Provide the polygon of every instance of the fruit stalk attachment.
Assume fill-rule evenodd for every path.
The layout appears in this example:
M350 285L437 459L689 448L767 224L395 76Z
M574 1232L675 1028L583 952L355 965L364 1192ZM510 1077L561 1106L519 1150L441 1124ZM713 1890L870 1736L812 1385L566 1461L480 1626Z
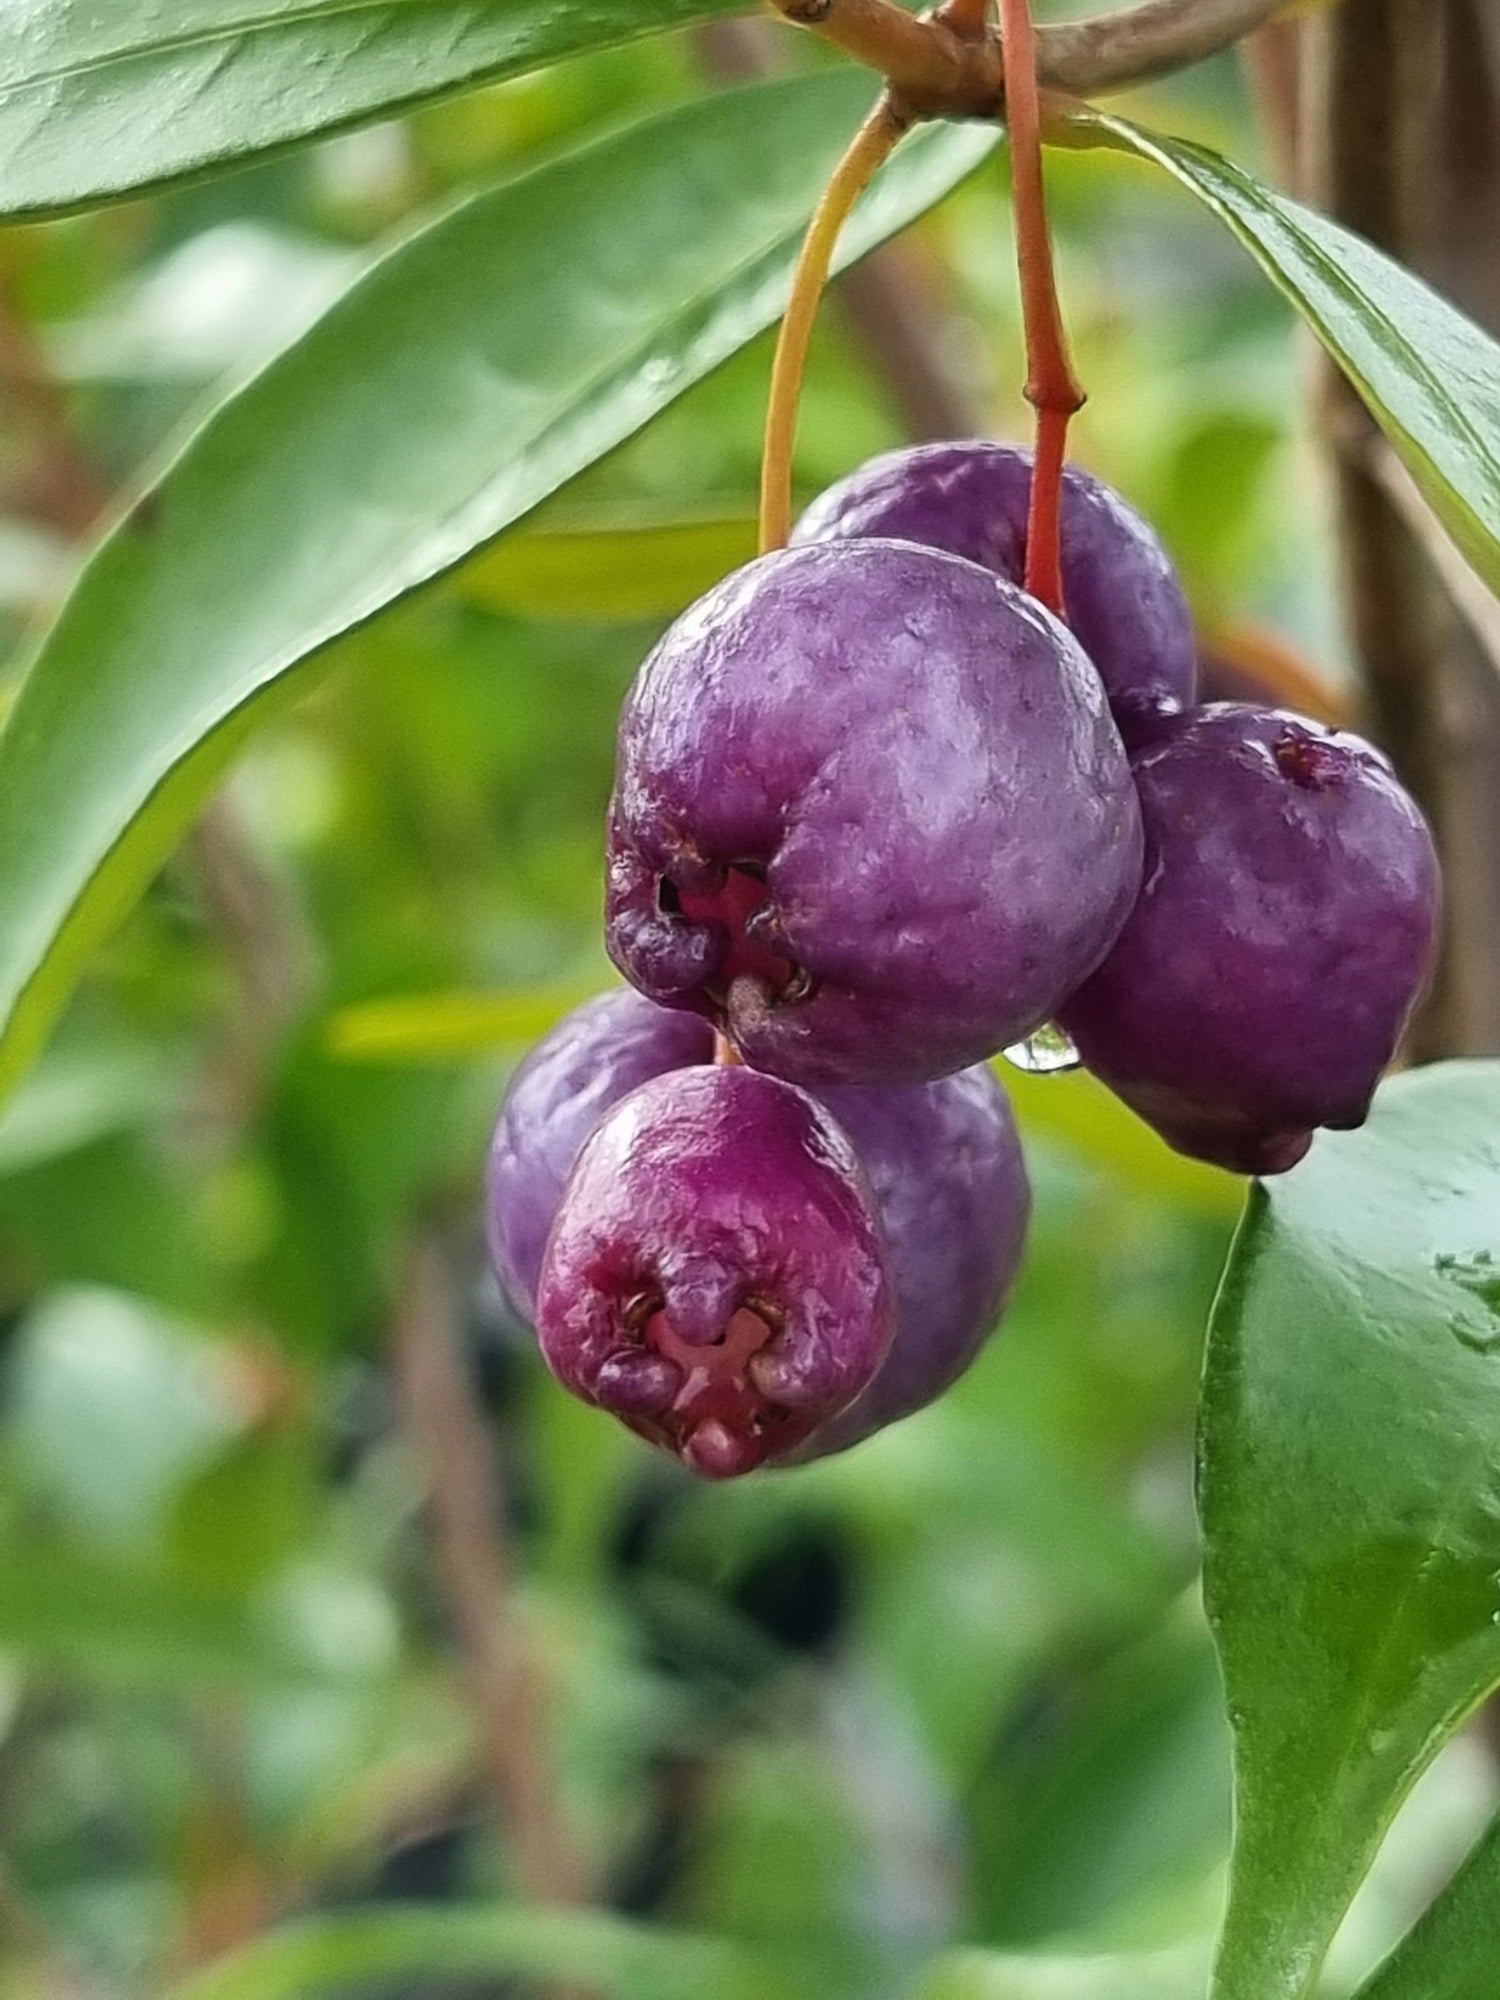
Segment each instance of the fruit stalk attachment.
M1035 453L1028 519L1025 588L1058 616L1064 616L1060 545L1061 482L1068 422L1086 400L1072 367L1058 299L1045 203L1036 41L1029 0L1000 0L1006 79L1006 119L1011 150L1018 267L1028 368L1025 396L1036 412Z
M885 95L866 118L833 173L813 215L798 258L774 357L765 426L760 500L759 547L762 554L785 546L792 523L792 458L802 383L811 336L838 237L858 198L908 128L908 120Z
M892 0L770 0L784 17L883 74L903 105L922 117L998 117L1004 95L1002 51L996 36L967 31L977 8L967 0L915 16ZM1086 99L1174 72L1242 39L1262 22L1287 9L1293 0L1142 0L1140 5L1114 10L1095 18L1044 26L1037 33L1039 83L1044 89Z

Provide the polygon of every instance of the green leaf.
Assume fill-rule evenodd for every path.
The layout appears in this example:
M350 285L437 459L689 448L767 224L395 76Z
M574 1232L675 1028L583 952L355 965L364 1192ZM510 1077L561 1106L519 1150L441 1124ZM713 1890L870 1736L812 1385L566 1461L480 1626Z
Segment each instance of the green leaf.
M1498 1818L1473 1850L1451 1883L1403 1942L1360 1990L1356 2000L1493 2000L1496 1981L1496 1912L1500 1905L1500 1822Z
M1253 1192L1211 1323L1201 1422L1201 1508L1206 1541L1205 1587L1235 1736L1236 1828L1230 1895L1215 1989L1218 2000L1290 2000L1309 1991L1330 1941L1400 1802L1437 1749L1500 1677L1500 1063L1454 1062L1409 1074L1385 1086L1363 1131L1321 1134L1302 1166Z
M175 0L79 7L74 0L33 0L0 13L0 212L7 219L77 208L224 167L459 90L523 73L577 54L738 11L743 0L416 0Z
M1180 181L1229 227L1309 325L1355 387L1462 552L1491 588L1500 592L1500 344L1415 276L1353 232L1271 189L1199 145L1150 133L1114 116L1088 113L1069 121L1066 131L1074 143L1109 145L1154 161Z
M1208 1958L1207 1946L1195 1943L1167 1951L1146 1954L1064 1955L967 1951L939 1961L919 1987L917 2000L1200 2000Z
M314 1919L283 1927L171 1988L166 2000L311 2000L375 1982L444 1981L502 1975L586 1982L590 1989L624 2000L769 2000L776 1991L749 1955L726 1943L642 1928L600 1911L491 1908L406 1909Z
M0 737L0 1094L33 1055L93 945L130 906L246 733L296 687L291 672L394 602L458 564L631 433L779 316L795 249L820 185L870 95L866 78L843 70L727 94L655 117L476 198L401 245L212 419L93 557L41 651ZM993 129L937 126L914 134L877 182L845 237L845 262L899 229L961 181L998 141Z
M596 989L591 981L574 986L491 993L457 991L396 997L353 1004L336 1012L328 1022L327 1044L330 1054L348 1061L387 1063L430 1063L464 1059L537 1040Z
M103 1040L61 1049L34 1072L0 1116L0 1178L61 1158L98 1140L145 1123L175 1108L180 1098L183 1057L149 1045L109 1042Z
M749 560L756 552L756 523L753 513L673 521L552 528L508 537L467 565L458 578L458 588L468 600L494 610L535 617L619 622L674 617L726 573Z
M984 1937L1018 1949L1060 1935L1115 1946L1163 1945L1217 1921L1230 1818L1229 1748L1218 1672L1196 1591L1185 1596L1144 1637L1096 1666L1056 1679L1047 1712L974 1800L976 1876Z
M251 1686L337 1678L284 1620L236 1595L200 1585L142 1563L110 1563L65 1547L0 1544L0 1648L33 1666L79 1674L103 1683L200 1691L206 1686Z

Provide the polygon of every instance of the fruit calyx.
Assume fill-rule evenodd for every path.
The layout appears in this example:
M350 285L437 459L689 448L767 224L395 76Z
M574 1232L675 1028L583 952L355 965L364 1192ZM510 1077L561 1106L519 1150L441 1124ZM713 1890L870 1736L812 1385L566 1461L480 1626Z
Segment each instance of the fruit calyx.
M763 865L753 862L741 862L706 870L693 886L679 886L668 873L659 876L657 901L661 914L699 925L715 926L724 938L717 967L701 981L701 990L720 1022L727 1017L730 991L740 980L750 981L759 991L764 1005L805 999L812 989L811 976L784 951Z
M670 1385L669 1395L656 1398L650 1407L632 1416L623 1397L612 1402L615 1410L637 1434L682 1458L693 1470L710 1477L730 1477L755 1468L767 1456L773 1443L788 1444L806 1435L807 1423L798 1426L795 1412L772 1394L779 1379L775 1357L767 1350L779 1329L781 1314L765 1299L734 1305L717 1329L700 1326L693 1331L710 1333L709 1339L692 1338L677 1328L660 1295L645 1294L630 1304L625 1313L624 1328L640 1344L634 1352L601 1370L601 1387L612 1389L617 1378L628 1394L632 1382Z

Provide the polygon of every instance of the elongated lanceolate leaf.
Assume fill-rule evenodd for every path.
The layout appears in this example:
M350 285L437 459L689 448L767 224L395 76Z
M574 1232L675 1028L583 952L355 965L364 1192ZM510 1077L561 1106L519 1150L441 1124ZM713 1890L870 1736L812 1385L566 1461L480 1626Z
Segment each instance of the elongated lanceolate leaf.
M1201 1509L1206 1541L1206 1590L1235 1736L1236 1824L1230 1899L1214 1991L1217 2000L1298 2000L1311 1989L1325 1951L1400 1801L1437 1749L1500 1677L1500 1062L1452 1062L1402 1076L1385 1086L1365 1130L1321 1134L1304 1164L1254 1191L1212 1320L1201 1420Z
M586 51L736 11L742 0L91 0L9 0L0 11L0 217L34 216L84 206L241 161L464 88L509 77Z
M621 441L780 315L795 249L820 186L870 97L868 78L842 71L727 94L655 117L475 199L401 245L216 415L88 563L0 733L0 1094L21 1073L92 946L148 881L237 743L293 681L292 671L397 600L460 562ZM844 261L902 227L959 182L998 141L994 130L954 127L916 132L883 172L845 236Z
M1346 228L1268 187L1202 147L1142 130L1119 118L1090 113L1069 123L1075 139L1134 152L1161 165L1223 220L1279 287L1353 383L1462 552L1492 590L1500 591L1500 344L1413 274Z

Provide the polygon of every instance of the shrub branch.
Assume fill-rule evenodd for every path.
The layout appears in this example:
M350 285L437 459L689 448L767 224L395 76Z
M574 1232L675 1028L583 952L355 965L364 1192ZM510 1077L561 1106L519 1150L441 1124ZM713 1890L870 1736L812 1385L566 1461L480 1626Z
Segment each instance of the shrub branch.
M952 4L922 17L911 14L889 0L769 0L783 17L808 29L883 74L903 111L910 117L994 117L1004 110L1004 62L999 35L990 27L974 32L974 8ZM1037 79L1042 89L1075 97L1092 97L1181 69L1239 40L1286 6L1288 0L1147 0L1144 4L1110 16L1037 29Z

